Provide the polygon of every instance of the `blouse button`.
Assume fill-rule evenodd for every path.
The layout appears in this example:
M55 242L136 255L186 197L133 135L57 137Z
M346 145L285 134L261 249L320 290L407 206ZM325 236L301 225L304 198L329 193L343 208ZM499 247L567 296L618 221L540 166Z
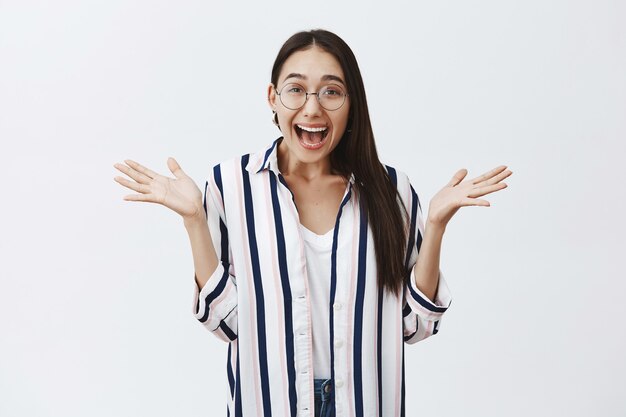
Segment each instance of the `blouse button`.
M339 388L343 386L343 381L341 379L337 379L335 382L335 386Z
M343 344L341 340L336 340L334 344L335 347L338 348L342 347Z
M342 303L338 302L337 301L334 305L334 309L336 310L340 310L342 307Z

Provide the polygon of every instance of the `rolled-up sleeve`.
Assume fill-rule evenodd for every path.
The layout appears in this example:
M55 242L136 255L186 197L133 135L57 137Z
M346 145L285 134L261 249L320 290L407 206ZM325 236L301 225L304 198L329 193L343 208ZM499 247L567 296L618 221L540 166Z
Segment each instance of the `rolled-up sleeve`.
M403 312L404 334L405 343L412 344L424 339L438 332L441 322L442 316L451 304L451 295L443 274L439 270L439 278L437 291L433 302L421 292L415 284L414 275L412 270L409 282L405 291L404 308Z
M437 291L432 301L419 290L415 283L414 272L419 256L419 251L424 233L424 223L420 201L414 189L405 175L398 174L398 190L404 201L409 215L409 235L407 251L407 269L410 273L406 280L403 293L403 329L404 341L408 344L413 344L437 333L440 327L443 314L447 311L451 303L451 294L443 273L439 270Z
M228 342L237 339L237 307L238 301L235 274L232 266L232 257L228 237L222 192L219 164L212 171L205 184L203 203L211 236L219 261L216 269L203 287L199 288L194 277L193 314L205 327L222 340Z

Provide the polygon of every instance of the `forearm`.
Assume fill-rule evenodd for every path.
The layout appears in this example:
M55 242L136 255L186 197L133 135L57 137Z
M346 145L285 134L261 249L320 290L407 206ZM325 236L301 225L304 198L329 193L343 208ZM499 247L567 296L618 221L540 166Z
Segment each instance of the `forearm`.
M203 211L200 217L189 218L184 219L184 224L188 234L191 246L195 272L195 279L199 288L203 288L206 283L217 267L219 262L206 220Z
M442 240L445 228L433 223L427 222L416 265L414 269L414 274L413 278L418 289L432 301L434 301L438 284Z

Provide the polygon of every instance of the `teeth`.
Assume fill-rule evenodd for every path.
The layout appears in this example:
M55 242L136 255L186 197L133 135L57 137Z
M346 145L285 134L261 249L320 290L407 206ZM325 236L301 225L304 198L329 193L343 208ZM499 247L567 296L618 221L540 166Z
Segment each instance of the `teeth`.
M326 127L311 128L299 125L296 125L301 129L310 132L321 132L326 130L328 128Z

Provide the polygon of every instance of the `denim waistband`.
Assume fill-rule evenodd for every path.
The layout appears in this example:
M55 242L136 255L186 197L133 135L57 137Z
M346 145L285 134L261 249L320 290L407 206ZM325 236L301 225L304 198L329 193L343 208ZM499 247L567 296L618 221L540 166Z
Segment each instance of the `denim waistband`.
M329 394L332 389L333 384L331 379L314 379L314 392L315 394L324 395L329 395Z

